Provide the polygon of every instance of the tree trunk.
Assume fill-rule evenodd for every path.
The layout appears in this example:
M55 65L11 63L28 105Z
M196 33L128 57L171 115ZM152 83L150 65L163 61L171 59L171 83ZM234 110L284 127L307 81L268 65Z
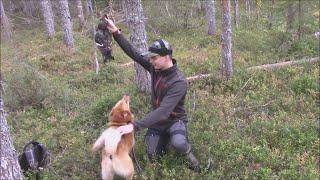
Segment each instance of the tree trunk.
M206 31L208 35L212 35L215 34L216 30L216 26L215 9L214 0L207 0L204 2L205 10L206 27Z
M247 19L249 19L250 21L251 17L251 0L245 0L245 5L246 9Z
M299 41L300 39L302 34L301 30L302 32L302 25L303 21L302 23L303 14L302 7L303 9L302 5L302 1L300 0L299 0L298 5L298 13L299 19L298 34Z
M95 36L96 32L95 24L96 20L94 15L95 14L91 13L91 18L92 28L93 34L92 38L93 42L94 56L94 66L96 74L99 74L100 68L100 67L97 54L97 48L95 40Z
M130 40L134 47L141 53L147 51L147 42L146 44L147 39L144 21L143 8L142 10L141 0L125 0L126 11L128 16L127 18L128 24L128 28L130 32ZM136 75L135 77L138 87L141 92L150 92L151 87L151 81L150 74L143 67L136 63L135 62Z
M295 13L294 6L294 2L290 1L288 1L288 5L286 15L286 28L287 32L291 32L293 29L293 24Z
M49 38L53 38L55 34L54 25L54 17L52 9L51 1L49 0L40 0L40 6L44 19L45 27Z
M90 0L86 0L86 5L87 15L92 15L93 13L93 8L92 1Z
M24 0L22 0L23 10L23 11L26 16L27 17L31 18L32 16L32 12L30 7L30 3L29 5L28 1Z
M222 75L225 79L229 80L232 76L233 72L233 68L232 51L231 52L232 45L231 41L232 37L231 25L230 10L230 0L221 0L222 13L221 28L221 34L222 32L221 39L222 39L221 46L221 53L222 57L221 68Z
M13 13L15 9L15 5L12 0L9 0L9 8L8 9L10 13Z
M234 22L237 28L239 27L240 18L238 8L239 10L238 5L238 0L234 0Z
M90 15L89 7L87 1L85 0L84 5L84 12L86 17L89 17Z
M271 9L269 10L268 19L268 29L271 29L272 28L273 20L273 14L274 8L275 0L272 0L270 1L271 5Z
M0 168L0 179L2 180L6 180L6 179L10 180L12 179L16 180L22 179L22 175L20 166L18 161L18 157L15 149L13 145L12 139L10 135L9 128L6 120L6 116L3 103L2 96L1 91L0 93L0 140L1 138L0 145L0 157L1 161ZM0 92L1 90L2 92L1 78L0 76Z
M82 29L84 25L85 21L84 18L83 9L82 5L81 0L76 0L77 10L78 11L79 25L80 29Z
M72 25L71 18L68 5L68 1L66 0L59 0L59 7L60 11L61 21L62 30L64 31L64 35L63 38L64 42L68 47L72 48L74 45L73 38Z
M107 13L108 17L112 19L113 21L115 17L114 14L115 14L114 7L114 1L113 0L109 0L108 3L107 9Z
M3 35L4 39L8 40L6 41L11 41L12 37L12 32L11 23L9 19L8 18L5 13L3 4L2 0L0 0L0 11L1 15L0 13L1 23L1 35Z
M256 18L256 22L259 22L260 15L261 13L262 5L262 1L257 0L256 2L255 0L254 6L254 10Z
M196 13L199 14L202 10L202 6L203 8L201 0L196 0Z
M36 16L36 8L35 4L33 0L23 0L22 3L23 7L23 11L26 16L25 19L28 24L31 24L33 17Z
M127 26L129 26L128 23L128 19L127 21L128 15L126 5L126 0L121 0L121 3L120 1L121 4L120 3L121 8L121 9L123 13L123 18Z

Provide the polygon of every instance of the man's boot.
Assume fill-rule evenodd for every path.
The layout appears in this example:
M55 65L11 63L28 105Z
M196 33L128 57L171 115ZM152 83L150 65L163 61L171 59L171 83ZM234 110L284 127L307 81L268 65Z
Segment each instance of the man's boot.
M187 153L187 157L189 164L189 168L197 172L200 172L200 164L196 157L194 155L191 150Z

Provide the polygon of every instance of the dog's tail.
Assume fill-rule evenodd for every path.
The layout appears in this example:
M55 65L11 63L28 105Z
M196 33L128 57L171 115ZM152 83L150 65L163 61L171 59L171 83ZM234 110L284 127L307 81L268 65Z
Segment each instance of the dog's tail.
M101 136L97 139L92 148L93 151L96 151L104 147L106 151L106 153L111 154L115 154L117 149L118 143L120 142L122 134L117 130L113 128L109 128L103 132Z

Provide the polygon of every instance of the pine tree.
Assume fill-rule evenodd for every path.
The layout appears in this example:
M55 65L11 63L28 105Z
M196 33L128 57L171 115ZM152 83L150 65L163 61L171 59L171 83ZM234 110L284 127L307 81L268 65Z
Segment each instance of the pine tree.
M212 35L215 34L216 30L216 26L215 9L214 0L206 0L204 5L205 7L205 11L206 27L206 31L208 35Z
M0 171L0 178L1 180L10 179L22 179L22 175L20 166L18 161L18 157L16 153L16 151L13 145L12 139L10 134L8 125L6 119L6 114L4 110L4 106L2 96L2 84L1 73L0 75L0 140L0 158L1 162ZM0 0L1 5L2 4L2 0Z
M23 7L23 11L26 16L25 15L25 19L28 24L31 24L33 19L36 15L36 8L35 1L31 0L22 0L21 2Z
M4 35L4 38L7 40L11 40L12 36L12 30L11 23L9 19L6 15L3 4L2 0L0 0L0 10L1 26L1 35Z
M237 28L238 27L239 27L240 18L239 13L239 9L238 0L234 0L234 22Z
M286 28L287 32L292 32L293 30L293 24L296 12L295 7L295 3L291 1L286 2L288 3L286 14Z
M93 13L93 5L91 0L86 0L85 4L87 16L94 14Z
M51 1L49 0L40 0L40 8L44 18L44 22L47 33L49 38L53 38L55 34L54 23L54 17L52 9Z
M64 33L64 34L63 38L64 42L67 46L72 48L74 45L73 38L72 25L71 18L69 10L68 1L66 0L59 0L59 6L60 10L61 22L62 29Z
M84 25L85 21L84 19L83 8L81 0L76 0L77 9L78 11L79 25L80 29L82 29Z
M221 0L222 13L221 26L221 34L222 32L221 39L222 39L221 44L221 53L222 57L221 68L222 75L225 79L229 80L232 76L233 72L233 68L232 51L231 52L232 45L231 41L232 37L231 25L230 10L230 0Z
M125 0L125 6L126 8L128 25L131 36L130 39L132 43L137 49L140 53L147 51L147 42L146 44L147 39L144 21L144 16L142 7L141 2L141 0ZM142 92L150 92L151 77L150 76L149 72L144 69L143 67L136 63L135 62L136 75L136 79L138 87Z

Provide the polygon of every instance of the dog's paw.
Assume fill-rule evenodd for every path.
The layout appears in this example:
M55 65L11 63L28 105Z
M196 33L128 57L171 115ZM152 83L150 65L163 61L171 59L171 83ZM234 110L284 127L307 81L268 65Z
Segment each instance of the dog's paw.
M120 132L121 135L126 134L133 132L134 126L133 128L133 124L129 124L127 125L121 126L116 129Z

